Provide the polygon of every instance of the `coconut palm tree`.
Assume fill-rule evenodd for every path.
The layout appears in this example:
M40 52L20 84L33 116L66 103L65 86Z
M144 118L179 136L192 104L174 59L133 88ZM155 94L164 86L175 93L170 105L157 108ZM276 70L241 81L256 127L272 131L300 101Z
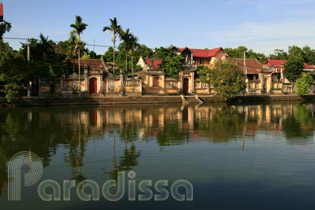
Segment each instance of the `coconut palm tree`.
M113 68L115 68L115 46L117 33L119 36L121 31L121 26L117 24L117 19L115 16L114 19L109 19L111 23L109 26L105 26L103 29L103 33L104 32L108 30L112 33L113 33L113 40L112 38L113 44ZM114 70L113 71L114 73Z
M76 19L75 24L71 24L70 27L71 27L75 30L72 31L78 35L78 40L76 48L78 48L78 59L79 75L79 96L81 96L81 80L80 63L80 45L81 43L80 36L86 28L88 25L89 24L82 23L82 18L80 16L76 16Z

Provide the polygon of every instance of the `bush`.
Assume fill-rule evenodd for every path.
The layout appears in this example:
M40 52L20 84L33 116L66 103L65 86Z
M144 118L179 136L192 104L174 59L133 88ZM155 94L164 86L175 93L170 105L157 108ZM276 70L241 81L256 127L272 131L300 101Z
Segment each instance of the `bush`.
M313 83L314 82L312 76L311 77L310 73L302 73L302 74L301 78L297 79L296 85L297 89L296 91L299 96L303 96L307 94L308 90Z

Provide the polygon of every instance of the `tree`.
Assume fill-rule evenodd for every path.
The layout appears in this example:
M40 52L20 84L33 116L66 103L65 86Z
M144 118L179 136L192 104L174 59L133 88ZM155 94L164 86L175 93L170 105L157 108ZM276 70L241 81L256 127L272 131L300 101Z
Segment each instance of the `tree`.
M125 31L124 31L121 29L120 35L121 34L120 38L123 42L120 44L119 48L123 48L123 49L125 52L125 70L127 73L128 69L128 52L131 47L130 44L131 46L131 39L132 33L131 35L130 30L129 28Z
M75 24L71 24L70 27L72 27L74 29L73 33L76 33L78 36L78 41L76 47L77 49L78 47L78 58L79 74L79 95L81 95L81 80L80 63L80 47L81 43L80 36L86 28L88 25L89 24L82 23L82 18L80 16L76 16L76 19Z
M285 70L283 72L284 76L290 81L294 83L301 75L304 68L304 63L302 58L300 57L291 57L284 65Z
M177 55L169 49L167 49L162 47L158 49L156 49L155 57L162 59L162 63L160 66L160 68L164 69L166 77L173 78L178 78L178 72L184 68L185 62L185 58L181 55Z
M0 24L0 40L2 40L2 38L5 33L10 31L12 27L11 24L11 23L4 21L4 22Z
M116 35L119 34L120 36L121 30L121 26L117 24L117 19L115 16L114 19L109 19L111 23L109 26L105 26L103 29L103 32L106 32L108 29L112 34L113 32L113 40L112 38L113 44L113 68L115 68L115 51Z
M228 99L231 99L235 97L243 91L244 91L246 87L245 78L243 74L238 70L238 66L236 64L232 64L227 61L218 61L215 65L214 69L212 69L213 73L213 77L211 77L211 81L217 94Z
M61 77L62 73L66 73L66 65L63 61L65 56L55 53L55 48L56 44L51 40L50 40L42 34L40 34L40 40L34 39L30 39L30 53L31 51L30 61L28 65L30 70L28 76L28 81L32 81L33 87L36 88L36 84L38 84L38 79L46 79L52 86L52 91L54 90L53 83L55 83L56 78ZM23 53L25 60L27 56L27 44L23 43L20 52L22 55Z
M315 65L315 50L310 48L309 46L304 46L306 47L303 47L304 56L304 60L307 64L314 65Z
M307 73L303 72L301 78L297 79L296 85L297 89L297 93L299 96L303 96L307 94L308 90L310 87L314 82L314 81L310 73Z
M132 74L133 76L134 68L134 64L135 52L136 48L139 44L138 42L138 38L132 34L131 34L129 42L130 46L129 51L129 53L131 57L131 62L132 66L131 67Z
M230 57L235 58L243 58L244 56L244 52L246 52L246 57L249 58L256 58L260 63L264 63L266 61L267 57L262 53L257 53L255 52L251 49L248 50L245 46L239 46L239 47L232 49L234 48L225 48L225 50L228 54Z
M19 53L14 52L12 48L10 47L8 43L5 43L0 40L0 81L4 82L5 86L5 90L3 92L5 93L7 102L11 102L14 98L20 97L22 94L23 88L23 84L27 81L26 79L28 75L28 72L29 68L27 67L27 63L23 56Z
M274 59L287 60L288 58L288 53L281 49L276 49L275 51L274 49L274 54L272 54L268 57L270 57L270 59Z

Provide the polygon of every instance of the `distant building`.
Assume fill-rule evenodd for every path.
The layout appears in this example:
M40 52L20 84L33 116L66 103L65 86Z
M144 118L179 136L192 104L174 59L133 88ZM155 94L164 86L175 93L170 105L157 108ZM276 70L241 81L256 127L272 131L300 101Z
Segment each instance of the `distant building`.
M284 60L272 59L268 59L264 64L270 67L276 67L279 72L283 70L284 70L284 66L283 65L289 60ZM314 71L315 69L315 67L311 65L309 65L306 63L304 63L305 68L304 71Z
M181 56L185 57L186 63L188 65L194 65L195 68L201 65L207 66L211 68L213 67L216 61L221 60L225 60L228 56L228 55L222 47L217 48L213 49L192 49L187 47L183 48L177 48L174 46L172 46L168 49L170 49L175 53L178 55L183 55Z

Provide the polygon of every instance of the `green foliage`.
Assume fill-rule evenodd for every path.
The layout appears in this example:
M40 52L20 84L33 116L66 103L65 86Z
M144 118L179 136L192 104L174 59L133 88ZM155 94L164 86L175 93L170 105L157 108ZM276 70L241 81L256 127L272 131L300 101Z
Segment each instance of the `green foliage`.
M310 73L304 73L303 71L301 78L297 79L296 85L297 89L297 93L298 95L303 96L306 94L307 94L308 90L310 87L314 82L313 78Z
M73 33L76 33L78 35L79 41L80 43L80 36L86 28L88 25L89 24L82 23L82 18L80 16L76 16L76 18L75 23L70 25L70 27L74 29Z
M198 66L195 73L196 78L198 78L202 81L201 82L205 83L209 83L210 84L211 79L213 76L213 71L211 71L211 70L208 66L200 65L202 66Z
M119 69L123 69L123 74L126 75L131 73L131 68L130 68L133 64L135 72L136 71L140 71L141 67L136 66L136 64L141 56L147 57L151 57L153 55L153 51L145 45L138 45L135 50L134 54L134 58L132 61L131 56L124 48L124 45L121 43L118 47L119 51L116 51L116 65L117 65ZM109 47L107 51L105 53L103 57L104 61L107 62L112 62L113 60L113 48ZM125 65L126 57L126 53L127 55L128 64L128 68L126 71L126 63ZM118 75L118 73L116 70L115 74Z
M168 49L161 47L158 49L156 49L155 57L163 60L161 65L160 66L161 69L164 69L165 73L165 76L171 78L178 78L178 72L181 70L183 70L185 63L185 58L181 55L177 55L169 49Z
M237 48L226 48L224 49L228 54L231 58L243 58L244 56L244 52L246 52L246 58L256 58L260 63L264 63L267 59L267 56L262 53L257 53L255 52L251 49L248 50L245 46L240 46Z
M303 58L297 57L291 57L284 65L285 70L283 72L284 75L289 81L294 82L300 77L304 68L304 63L302 59Z
M215 64L215 68L210 71L213 71L213 77L211 77L211 81L217 94L228 99L234 98L235 97L245 90L246 86L245 79L244 75L238 70L238 66L236 64L232 64L227 61L223 62L224 61L219 61Z
M27 65L26 61L20 53L18 53L14 52L12 48L10 47L8 43L3 43L5 42L0 41L0 81L4 82L5 84L5 90L1 90L5 93L7 101L10 102L15 98L20 97L22 93L23 89L23 85L26 81L27 76L28 78L29 69Z
M11 23L5 21L1 23L0 24L0 40L2 40L2 38L5 33L10 31L12 27L11 24Z
M274 54L272 54L268 57L271 59L277 59L284 60L288 60L288 53L281 49L275 49L274 52Z
M33 80L37 80L40 76L49 77L50 65L53 69L57 76L61 76L63 69L64 71L64 66L65 66L63 62L64 56L56 53L54 48L55 44L52 40L48 40L48 37L44 37L41 33L40 38L40 40L35 39L31 39L30 42L30 53L31 51L30 61L32 70L31 79ZM27 52L27 44L23 43L21 52L22 52L26 60Z
M271 54L270 57L272 59L276 59L287 60L290 58L294 57L298 57L302 59L305 62L311 65L314 65L315 63L315 50L306 45L305 47L301 48L297 46L293 45L288 47L288 52L283 51L285 50L280 49L276 49L274 52L274 54Z
M91 59L91 55L86 52L85 51L81 57L81 59Z

